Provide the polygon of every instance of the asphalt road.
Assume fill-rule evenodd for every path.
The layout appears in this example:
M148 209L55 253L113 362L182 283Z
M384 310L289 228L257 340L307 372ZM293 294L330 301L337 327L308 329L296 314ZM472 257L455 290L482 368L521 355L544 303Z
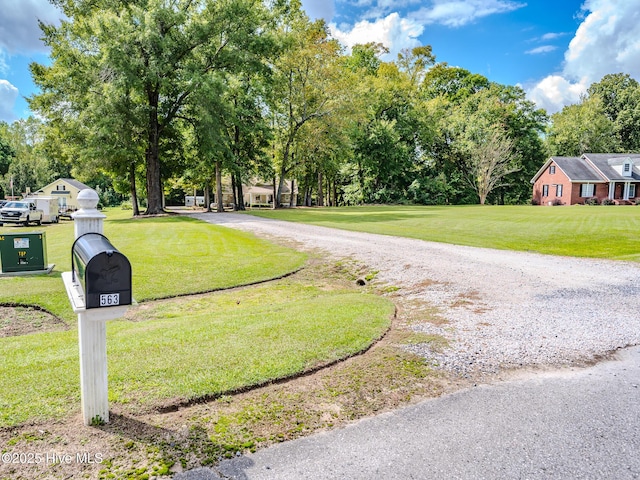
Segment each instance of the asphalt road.
M414 406L358 422L348 427L281 444L252 454L225 461L214 469L200 469L176 475L174 480L250 479L361 480L457 479L640 479L640 347L632 347L618 352L614 359L589 368L530 374L521 379L477 387L423 402Z

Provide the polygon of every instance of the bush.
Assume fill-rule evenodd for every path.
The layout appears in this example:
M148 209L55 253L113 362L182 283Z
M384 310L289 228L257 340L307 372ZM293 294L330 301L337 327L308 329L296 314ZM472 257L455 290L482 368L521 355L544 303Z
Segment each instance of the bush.
M130 201L123 201L121 204L121 209L124 210L132 210L132 202Z
M600 203L597 197L592 197L587 199L586 199L584 203L585 205L596 206L594 205L599 205Z
M602 205L608 206L609 205L614 205L617 203L613 200L608 198L604 198L602 202Z
M552 205L554 206L558 206L563 205L562 200L558 198L556 198L552 201Z
M537 206L541 203L539 199L535 198L532 198L531 203L531 205Z

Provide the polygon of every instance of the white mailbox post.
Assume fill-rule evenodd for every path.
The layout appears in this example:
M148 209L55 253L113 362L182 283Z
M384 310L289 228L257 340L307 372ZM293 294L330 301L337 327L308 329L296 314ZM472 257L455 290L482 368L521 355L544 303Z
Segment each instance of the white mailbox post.
M106 321L123 317L127 310L129 305L106 306L101 308L87 308L86 295L78 278L74 278L74 272L64 272L62 276L69 299L74 312L78 314L78 324L80 367L81 397L84 425L109 422L106 339ZM72 215L75 223L75 236L76 240L83 235L92 233L103 234L103 223L105 216L96 209L99 199L98 195L93 189L84 189L79 194L77 199L80 209Z

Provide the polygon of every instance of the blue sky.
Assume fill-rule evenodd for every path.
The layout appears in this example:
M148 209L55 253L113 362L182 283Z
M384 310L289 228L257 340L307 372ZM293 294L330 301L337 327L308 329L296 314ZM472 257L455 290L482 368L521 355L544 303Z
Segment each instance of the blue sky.
M311 18L324 18L334 36L348 49L355 44L373 41L384 43L391 52L385 60L395 60L398 51L418 45L431 45L438 61L461 67L503 84L518 85L525 89L529 98L552 113L569 104L577 102L588 86L608 73L627 73L640 81L640 1L633 0L302 0L303 6ZM48 52L41 42L37 19L54 24L60 15L46 0L0 0L0 97L0 120L11 121L30 115L24 98L36 92L27 67L33 61L44 63L48 62Z

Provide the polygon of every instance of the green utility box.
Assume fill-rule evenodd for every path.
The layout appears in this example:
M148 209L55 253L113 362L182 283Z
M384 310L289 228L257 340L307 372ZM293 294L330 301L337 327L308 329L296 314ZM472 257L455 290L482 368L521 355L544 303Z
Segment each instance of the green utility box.
M48 267L47 260L46 237L44 232L30 232L32 233L10 234L0 234L0 255L1 269L2 273L30 272L47 270Z

